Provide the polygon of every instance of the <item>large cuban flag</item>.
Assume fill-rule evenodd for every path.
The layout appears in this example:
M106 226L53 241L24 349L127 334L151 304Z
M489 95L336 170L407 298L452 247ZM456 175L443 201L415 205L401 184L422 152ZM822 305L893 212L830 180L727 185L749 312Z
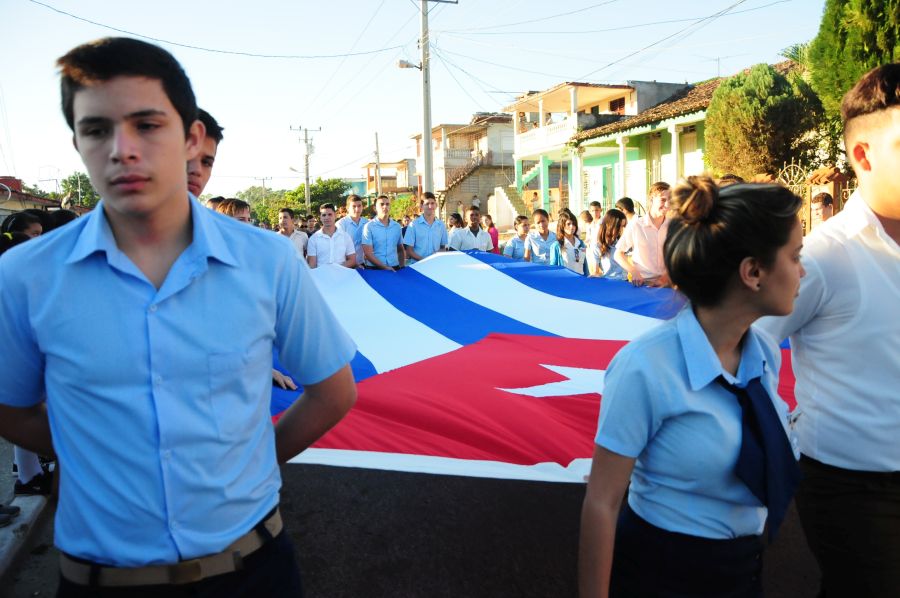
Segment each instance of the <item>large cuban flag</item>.
M351 366L358 384L358 403L345 419L311 448L295 458L295 462L485 477L582 483L589 470L606 366L622 345L676 314L685 301L671 289L633 288L629 283L580 276L562 268L536 265L478 251L439 253L399 272L351 270L335 266L313 270L314 280L340 323L356 341L359 351ZM275 389L271 412L276 418L299 394ZM786 350L780 393L793 407L793 382Z

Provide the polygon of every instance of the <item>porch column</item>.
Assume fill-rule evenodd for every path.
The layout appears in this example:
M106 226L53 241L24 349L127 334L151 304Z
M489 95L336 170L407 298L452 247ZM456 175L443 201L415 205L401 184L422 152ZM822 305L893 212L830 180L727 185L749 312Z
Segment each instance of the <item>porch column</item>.
M665 173L666 178L665 180L673 186L677 184L681 176L682 170L682 153L680 145L680 134L683 127L671 123L668 127L668 131L671 137L671 146L672 158L669 172Z
M550 196L549 192L550 168L552 161L544 155L541 155L540 160L540 174L541 202L543 209L550 213Z
M626 177L627 171L627 146L629 138L624 136L620 136L616 138L619 149L618 169L619 175L619 188L618 197L623 197L627 196L627 181Z
M544 104L543 99L538 99L539 121L539 125L542 129L546 124L546 119L544 109Z
M517 190L521 195L523 189L523 184L522 180L523 172L523 163L521 159L514 159L515 169L515 182Z
M584 184L583 183L583 160L582 156L584 149L579 147L573 150L570 166L569 181L569 201L570 209L577 214L581 211L585 209L585 201L583 195Z
M573 86L570 89L570 116L577 118L577 111L578 113L577 104L577 88Z

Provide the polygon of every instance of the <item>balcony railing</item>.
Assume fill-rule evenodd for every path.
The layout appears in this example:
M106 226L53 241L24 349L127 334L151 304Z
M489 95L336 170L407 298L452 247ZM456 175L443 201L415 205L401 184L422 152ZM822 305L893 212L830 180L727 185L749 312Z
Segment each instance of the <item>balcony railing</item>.
M540 127L515 135L514 141L515 155L522 156L535 155L565 144L577 132L577 119L568 116L565 120Z

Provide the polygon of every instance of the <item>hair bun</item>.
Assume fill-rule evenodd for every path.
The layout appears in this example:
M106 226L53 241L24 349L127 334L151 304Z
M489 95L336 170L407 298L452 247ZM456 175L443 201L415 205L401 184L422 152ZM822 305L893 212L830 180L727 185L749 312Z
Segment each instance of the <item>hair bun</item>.
M718 197L718 188L714 181L708 176L689 176L686 181L675 188L672 193L671 208L686 224L695 225L706 221L712 212Z

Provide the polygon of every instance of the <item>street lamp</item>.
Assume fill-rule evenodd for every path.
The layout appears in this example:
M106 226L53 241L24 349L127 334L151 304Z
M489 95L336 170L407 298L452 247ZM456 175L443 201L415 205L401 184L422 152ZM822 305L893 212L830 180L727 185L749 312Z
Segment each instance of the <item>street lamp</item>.
M420 41L421 57L421 63L417 65L404 60L398 62L398 68L418 68L422 73L423 128L422 145L423 160L422 171L422 191L428 191L433 192L433 151L431 133L431 106L430 83L430 69L429 64L430 58L428 26L428 0L421 0L421 37Z

